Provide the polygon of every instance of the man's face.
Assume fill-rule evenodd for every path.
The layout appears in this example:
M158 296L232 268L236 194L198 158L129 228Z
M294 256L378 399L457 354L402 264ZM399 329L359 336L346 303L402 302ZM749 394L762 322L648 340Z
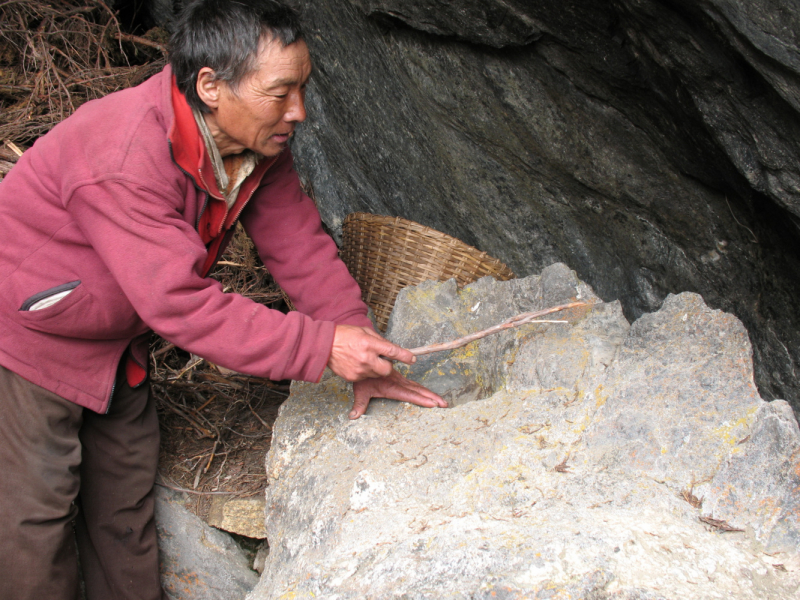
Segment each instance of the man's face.
M306 114L304 105L306 85L311 72L311 62L307 45L302 39L284 47L278 40L272 40L261 45L258 57L258 69L240 83L235 93L225 82L219 82L218 100L207 120L222 155L236 154L248 149L269 157L278 155L285 147L297 124L305 120Z

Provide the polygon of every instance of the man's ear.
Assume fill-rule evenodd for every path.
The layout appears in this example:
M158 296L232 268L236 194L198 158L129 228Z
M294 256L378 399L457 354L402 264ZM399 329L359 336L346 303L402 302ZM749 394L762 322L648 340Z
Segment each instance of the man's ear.
M214 109L218 108L220 98L222 82L215 78L215 73L210 67L204 67L199 70L196 85L196 91L201 101L211 108Z

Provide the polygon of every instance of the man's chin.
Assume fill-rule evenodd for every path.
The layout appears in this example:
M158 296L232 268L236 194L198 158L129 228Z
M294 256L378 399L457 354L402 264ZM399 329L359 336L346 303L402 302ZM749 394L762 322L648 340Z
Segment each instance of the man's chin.
M278 156L288 145L287 141L279 144L271 141L271 142L265 145L258 149L254 149L254 151L266 157L273 157Z

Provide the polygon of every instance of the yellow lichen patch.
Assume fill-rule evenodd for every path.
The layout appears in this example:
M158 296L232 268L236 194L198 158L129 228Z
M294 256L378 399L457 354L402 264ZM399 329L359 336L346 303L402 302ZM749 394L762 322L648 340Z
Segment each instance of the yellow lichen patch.
M479 354L478 345L478 341L474 341L460 348L453 350L451 357L451 359L460 362L462 362L472 358L476 358Z
M421 306L427 309L431 307L436 297L436 288L432 286L428 287L415 286L406 289L406 297L409 304L416 306Z
M588 412L583 415L582 420L580 424L577 428L573 428L574 433L582 434L589 426L592 422L592 418L594 413Z
M594 391L595 403L596 408L602 407L607 401L609 397L608 395L603 393L603 386L599 385Z
M734 421L726 421L720 426L712 430L713 435L722 439L722 441L736 449L739 443L744 436L744 432L749 428L751 424L758 407L754 406L746 412L744 416Z
M474 305L474 302L484 300L485 290L476 290L471 284L464 287L459 290L459 299L464 306L469 307Z

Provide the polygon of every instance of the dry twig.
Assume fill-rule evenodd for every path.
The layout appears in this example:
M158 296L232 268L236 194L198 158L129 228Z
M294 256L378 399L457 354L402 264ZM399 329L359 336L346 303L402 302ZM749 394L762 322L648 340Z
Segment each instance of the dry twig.
M165 45L157 43L142 37L123 33L117 33L113 36L120 41L127 41L156 49L166 55L167 49Z
M416 356L424 355L436 352L455 349L465 346L471 342L501 331L527 324L549 322L565 323L569 322L565 320L553 321L549 321L535 320L539 317L573 308L589 306L587 302L574 302L533 312L523 313L511 318L500 324L491 327L448 342L433 344L426 346L415 348L409 351Z
M5 140L5 144L17 157L21 157L23 153L23 150L22 150L15 144L10 140Z
M238 492L230 491L197 491L192 489L188 489L181 487L167 484L162 481L157 481L156 485L175 491L192 494L199 495L207 496L218 495L234 495Z
M702 508L702 499L697 498L693 493L693 487L689 489L682 491L680 497L690 504L694 508Z
M724 532L743 532L743 529L733 527L724 520L720 520L705 516L700 516L699 519L702 522L714 528Z
M569 467L567 463L569 458L568 454L561 462L553 467L553 471L561 473L570 473Z

